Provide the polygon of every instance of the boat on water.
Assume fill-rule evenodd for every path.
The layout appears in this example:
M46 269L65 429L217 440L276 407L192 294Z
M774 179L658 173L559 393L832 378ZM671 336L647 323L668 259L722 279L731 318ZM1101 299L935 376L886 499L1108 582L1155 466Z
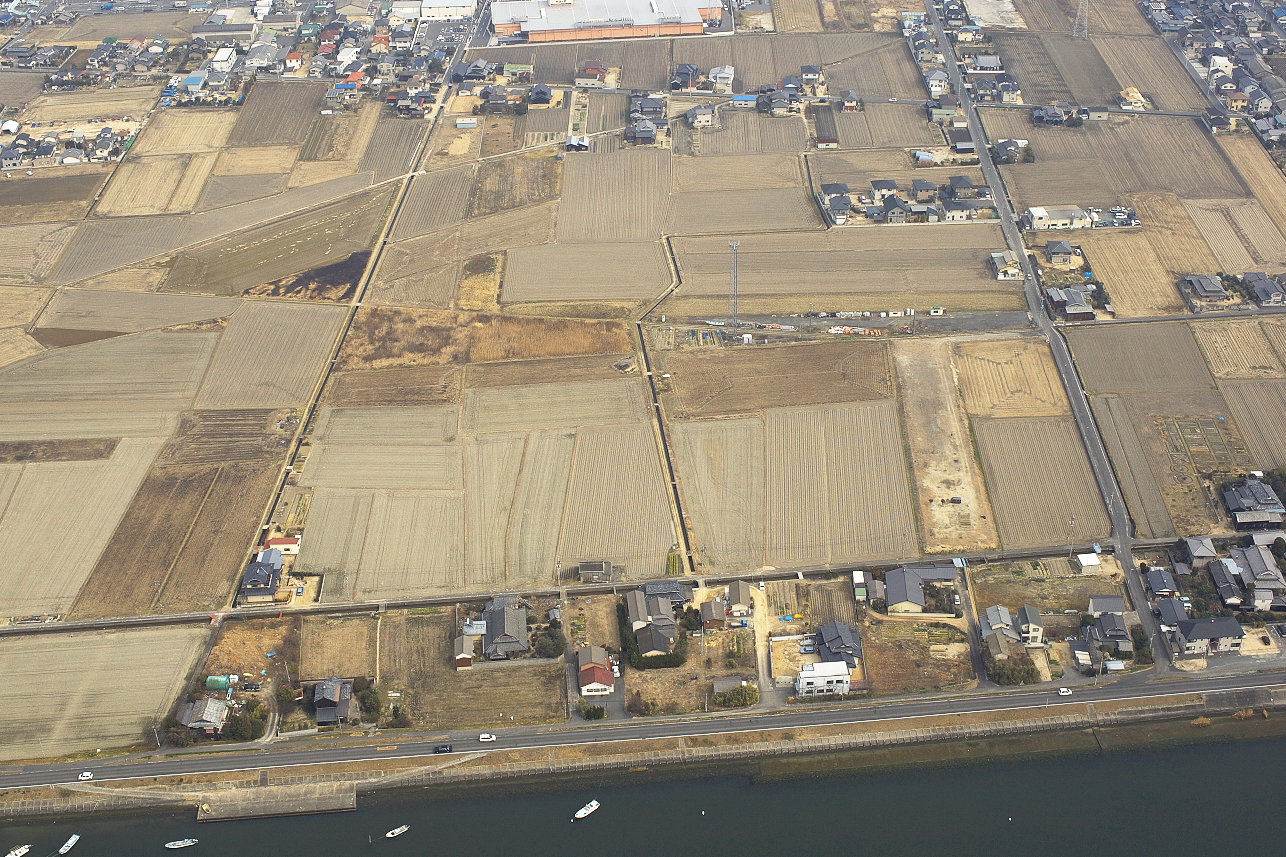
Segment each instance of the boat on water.
M168 849L176 849L185 848L197 844L198 840L196 839L184 839L166 843L164 847Z
M7 853L6 857L22 857L29 852L32 846L29 844L23 845L14 848Z
M573 821L585 818L600 808L600 803L596 800L592 800L576 812Z
M394 838L401 835L410 829L410 825L402 825L385 833L386 838Z
M66 854L76 845L80 838L80 834L73 834L63 845L57 852L60 856Z

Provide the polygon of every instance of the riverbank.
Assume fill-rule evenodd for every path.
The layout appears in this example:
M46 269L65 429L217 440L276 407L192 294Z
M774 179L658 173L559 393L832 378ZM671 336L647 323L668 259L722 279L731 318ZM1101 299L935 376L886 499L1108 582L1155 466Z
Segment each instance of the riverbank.
M203 813L225 819L249 817L268 793L280 804L289 794L301 813L327 810L309 801L351 787L356 795L406 786L450 787L453 793L466 786L575 781L586 778L634 779L642 775L668 777L734 769L770 780L863 770L899 770L911 767L1082 753L1103 753L1122 748L1185 741L1231 740L1286 736L1286 718L1271 713L1286 706L1286 687L1246 691L1188 694L1105 703L1065 704L999 711L650 740L628 740L540 748L469 752L442 756L154 778L0 792L0 816L76 813L162 806L210 807ZM387 734L379 740L392 743L398 739Z

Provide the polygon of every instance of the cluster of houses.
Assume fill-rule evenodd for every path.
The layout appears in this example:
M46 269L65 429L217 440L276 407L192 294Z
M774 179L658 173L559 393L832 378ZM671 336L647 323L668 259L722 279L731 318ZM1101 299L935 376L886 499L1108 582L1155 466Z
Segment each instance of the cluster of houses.
M674 612L692 602L692 588L688 585L668 581L649 583L625 594L626 617L636 641L640 656L645 657L669 654L673 652L679 631Z
M902 19L903 32L912 57L920 71L930 98L935 99L952 92L950 77L945 68L945 56L933 33L926 27L922 15L904 15Z
M831 226L851 225L856 222L882 224L960 222L997 217L990 188L964 175L950 176L945 186L925 179L914 179L909 187L902 187L894 180L883 179L870 181L870 191L855 194L846 183L823 183L816 197L822 213Z
M734 88L735 68L729 64L713 67L706 74L698 65L691 63L679 63L670 81L670 91L678 93L698 93L731 94Z
M39 45L28 41L15 39L6 46L0 56L0 68L8 68L29 70L34 69L57 69L75 53L75 47L67 45Z
M1205 81L1211 92L1233 116L1213 111L1206 118L1213 132L1234 130L1244 119L1262 140L1272 143L1286 135L1286 83L1264 58L1286 52L1286 48L1275 26L1286 20L1286 8L1274 7L1267 18L1257 3L1221 0L1151 0L1142 6L1143 12L1158 30L1181 44L1191 64Z
M1040 648L1044 646L1044 626L1038 609L1028 605L1019 609L1015 616L1006 606L994 605L984 610L980 620L982 644L993 659L1000 661L1015 657L1026 648Z
M1192 274L1181 277L1178 284L1180 292L1191 310L1196 314L1211 309L1221 309L1243 304L1242 295L1228 289L1223 277L1213 275ZM1245 272L1237 279L1245 296L1256 305L1263 307L1277 307L1286 305L1286 275L1281 274L1271 275L1264 272Z
M96 135L91 136L76 130L60 133L51 131L37 136L22 130L21 124L14 119L0 124L0 169L6 170L88 163L107 163L121 160L128 148L133 131L118 131L109 126L103 126Z
M635 91L630 94L628 113L629 120L624 131L624 141L637 145L655 145L669 132L668 101L666 94L662 92Z

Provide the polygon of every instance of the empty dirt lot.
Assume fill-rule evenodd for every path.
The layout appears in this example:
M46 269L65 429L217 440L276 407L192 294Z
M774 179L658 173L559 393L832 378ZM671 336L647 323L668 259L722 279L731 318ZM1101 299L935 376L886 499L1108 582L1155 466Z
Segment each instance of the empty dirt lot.
M347 616L343 617L305 617L302 621L299 673L300 681L321 680L331 677L371 677L375 675L376 633L381 621L367 616Z
M1029 604L1042 611L1048 610L1062 613L1065 609L1086 613L1090 596L1113 595L1129 598L1122 584L1121 567L1110 557L1104 557L1101 569L1093 573L1082 573L1064 558L1027 561L970 568L969 575L978 613L993 605L1003 605L1014 611Z
M752 349L701 349L671 352L664 356L664 369L672 374L673 393L666 403L676 418L739 415L759 412L766 408L890 398L893 391L887 346L881 342L857 342L771 346Z
M456 672L451 666L453 636L458 629L450 612L436 613L388 613L383 621L380 650L382 685L387 689L402 689L402 704L409 710L417 726L436 729L562 722L566 716L566 691L565 668L563 661L504 662L494 665L481 664L468 671Z
M947 689L964 689L972 685L974 678L966 635L957 629L936 623L878 620L864 622L860 628L867 677L874 695L891 695Z

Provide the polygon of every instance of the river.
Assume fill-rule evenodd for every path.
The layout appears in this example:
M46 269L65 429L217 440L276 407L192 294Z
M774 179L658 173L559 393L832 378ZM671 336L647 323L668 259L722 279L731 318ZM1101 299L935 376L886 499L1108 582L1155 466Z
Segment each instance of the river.
M129 857L175 853L161 848L165 841L193 837L201 842L180 854L246 857L347 857L351 855L448 855L462 857L722 855L969 855L1011 850L1057 857L1095 853L1141 857L1179 853L1230 854L1242 847L1238 832L1247 821L1245 807L1269 800L1269 809L1254 814L1255 841L1272 843L1286 835L1286 815L1270 808L1286 759L1286 738L949 767L922 767L898 772L853 774L768 783L731 775L630 784L627 777L602 786L475 788L465 797L412 789L361 796L358 812L197 825L190 810L11 821L0 824L0 854L21 843L35 843L29 857L46 857L74 831L83 835L73 857ZM593 797L603 808L586 820L571 822L573 812ZM397 840L385 840L384 831L408 823L412 829Z

